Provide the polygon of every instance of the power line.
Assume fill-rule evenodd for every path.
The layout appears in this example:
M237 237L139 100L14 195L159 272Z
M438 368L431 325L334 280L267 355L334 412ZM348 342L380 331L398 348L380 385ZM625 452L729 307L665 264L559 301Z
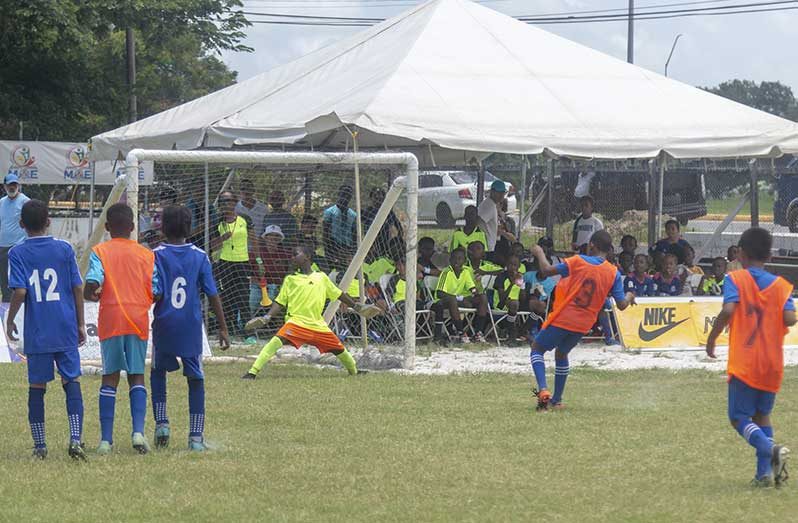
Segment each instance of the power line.
M635 16L635 20L651 20L687 17L761 13L794 10L798 7L787 4L798 4L798 0L777 0L720 6L638 12ZM278 18L278 20L249 20L253 23L261 24L348 27L366 27L385 20L384 18L330 16L248 11L242 11L244 15L271 18ZM623 12L614 14L569 15L565 16L555 15L522 16L516 18L526 23L537 25L549 25L571 23L590 23L620 21L628 21L628 13ZM643 9L650 9L668 6L672 7L713 3L718 3L706 0L701 2L687 2L641 7ZM602 10L594 12L608 12L613 10Z

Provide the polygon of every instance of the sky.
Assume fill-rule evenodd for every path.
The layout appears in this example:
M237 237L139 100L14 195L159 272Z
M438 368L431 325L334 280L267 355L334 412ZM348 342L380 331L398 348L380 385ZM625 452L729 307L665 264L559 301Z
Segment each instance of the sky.
M661 74L676 34L682 34L669 66L668 76L693 85L709 87L733 78L761 81L779 81L789 85L798 96L798 10L775 12L637 21L635 27L635 64ZM246 29L247 37L244 43L255 49L254 53L224 53L222 58L229 67L239 73L239 81L293 60L318 48L355 33L364 28L289 26L256 24ZM393 16L413 6L414 0L244 0L245 10L276 13L381 18ZM626 59L627 24L623 22L547 25L541 28L621 59ZM628 0L482 0L481 4L509 15L536 15L597 9L626 8ZM755 0L719 0L683 7L689 8L748 3ZM680 3L686 0L636 0L636 7Z

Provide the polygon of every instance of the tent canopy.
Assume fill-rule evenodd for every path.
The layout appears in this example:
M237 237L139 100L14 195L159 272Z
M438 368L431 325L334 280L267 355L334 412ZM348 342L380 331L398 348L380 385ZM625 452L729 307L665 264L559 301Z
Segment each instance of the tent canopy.
M136 147L156 149L226 148L254 144L286 145L327 150L345 148L353 141L349 132L357 130L359 147L428 150L538 154L545 151L560 156L595 158L652 158L663 152L675 158L765 157L798 152L798 125L640 68L521 22L468 0L431 0L400 15L258 76L140 121L92 138L94 158L111 159Z

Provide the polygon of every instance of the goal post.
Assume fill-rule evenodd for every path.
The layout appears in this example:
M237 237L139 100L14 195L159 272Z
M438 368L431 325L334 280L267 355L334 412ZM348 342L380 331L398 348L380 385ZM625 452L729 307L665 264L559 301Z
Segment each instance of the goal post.
M213 198L208 189L208 166L261 166L277 168L288 166L304 166L312 176L313 169L322 169L326 166L338 168L381 166L400 169L404 176L391 182L380 205L343 275L337 283L339 288L346 292L364 262L391 210L405 190L407 219L404 234L406 278L414 282L417 269L418 159L413 154L405 152L387 152L371 153L244 151L186 151L134 149L128 153L126 160L126 182L125 191L128 202L140 202L138 191L138 167L141 161L152 161L167 164L196 165L195 179L204 172L202 195L207 237L209 200ZM406 285L404 320L404 336L402 352L402 366L407 369L414 368L416 337L416 285ZM338 302L332 302L324 313L325 320L330 322L338 307ZM131 205L135 215L135 222L138 227L138 205ZM231 182L231 171L222 187L227 187ZM311 197L306 193L306 200Z

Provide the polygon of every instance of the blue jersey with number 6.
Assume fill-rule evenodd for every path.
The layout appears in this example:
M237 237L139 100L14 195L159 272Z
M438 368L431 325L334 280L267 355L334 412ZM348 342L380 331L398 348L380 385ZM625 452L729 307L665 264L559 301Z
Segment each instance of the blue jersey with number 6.
M73 248L68 242L47 236L40 236L26 239L12 248L8 253L9 263L9 289L26 289L23 341L25 354L37 354L61 352L78 349L78 332L75 302L73 288L80 287L82 283Z
M154 307L153 334L154 350L180 357L199 356L202 352L202 335L203 323L200 290L209 296L216 296L218 292L213 277L210 262L205 252L192 244L176 245L163 244L154 250L156 265L163 289L162 297Z

